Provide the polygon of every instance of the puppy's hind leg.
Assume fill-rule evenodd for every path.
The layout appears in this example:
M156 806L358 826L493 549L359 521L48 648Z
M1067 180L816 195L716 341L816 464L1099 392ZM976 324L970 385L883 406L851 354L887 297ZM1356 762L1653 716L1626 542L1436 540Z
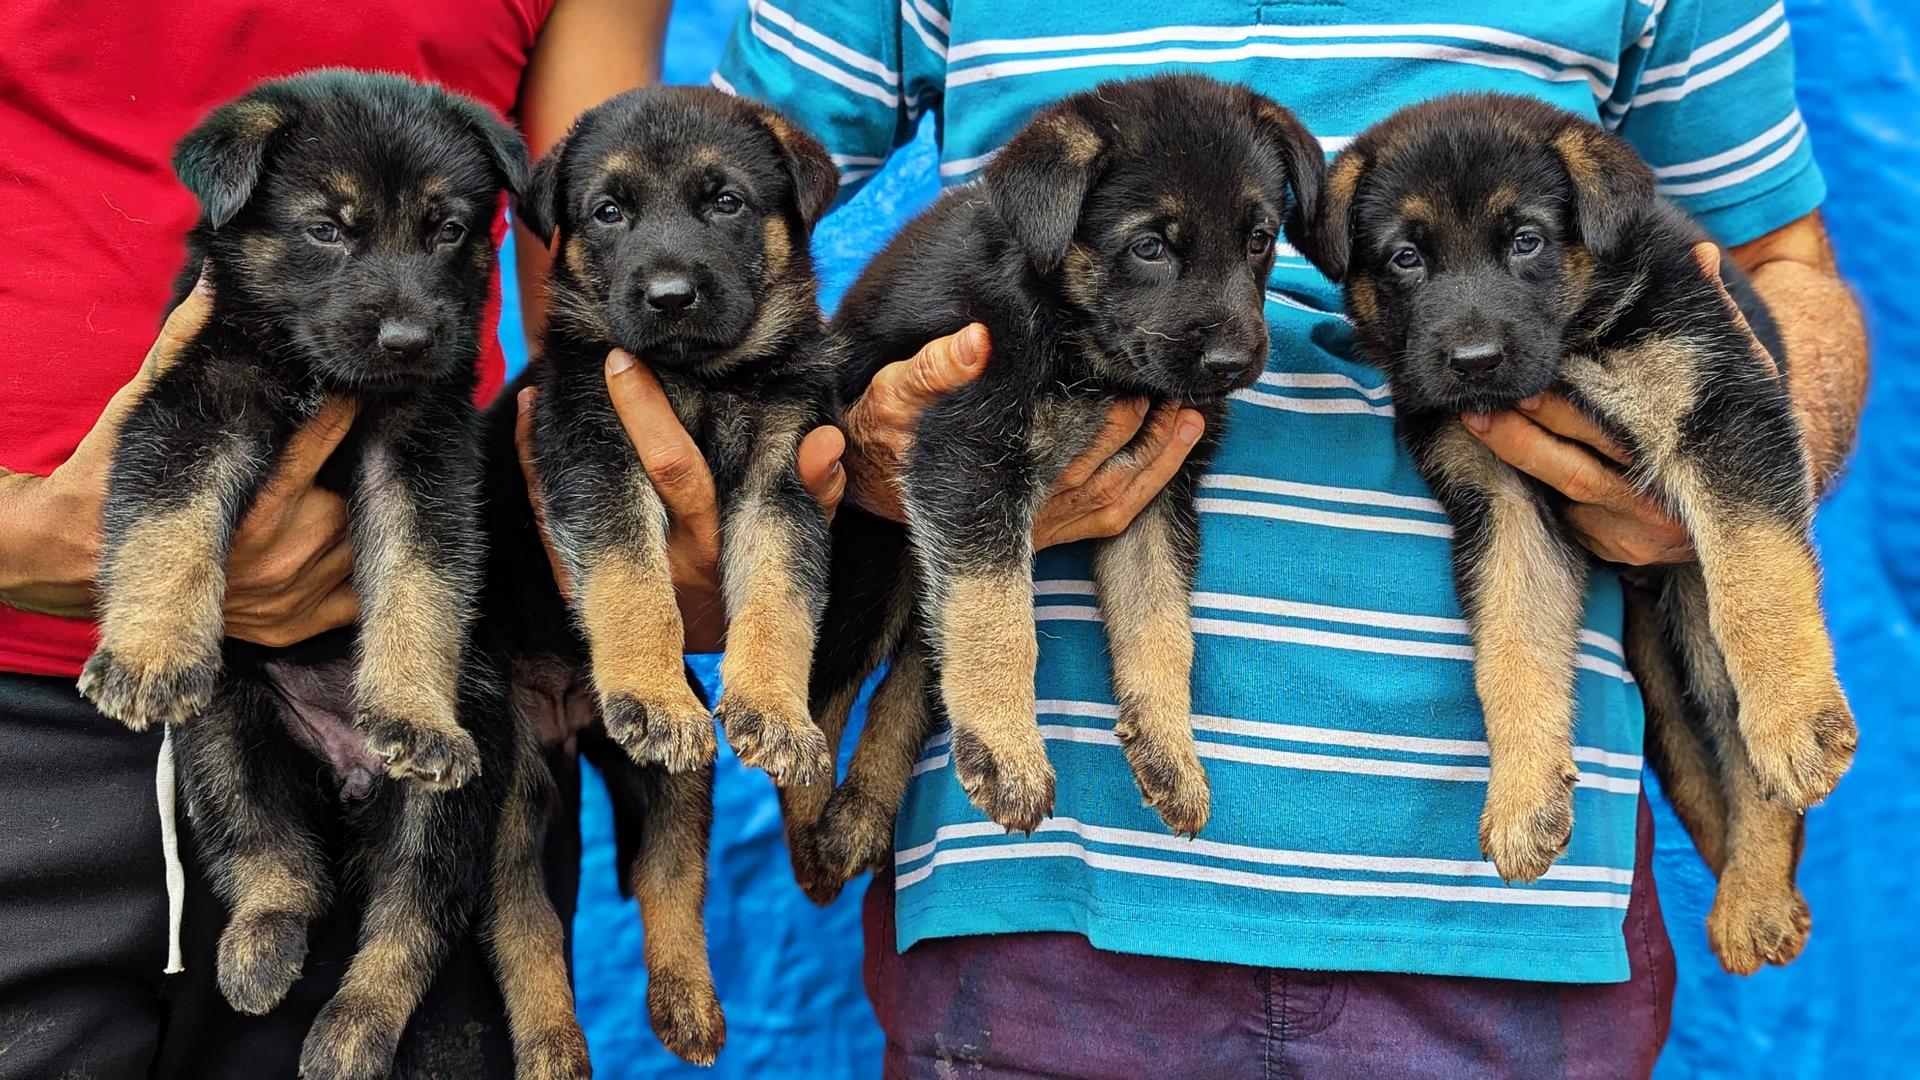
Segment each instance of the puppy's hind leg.
M703 909L707 875L707 853L712 820L712 765L679 774L647 768L648 795L637 855L629 871L629 884L642 914L648 982L647 997L650 1019L657 1035L671 1052L693 1064L712 1065L726 1039L725 1019L714 988L707 948Z
M545 889L541 866L541 843L553 798L551 776L529 731L515 737L513 770L493 851L487 941L509 1018L518 1080L583 1080L591 1074L586 1042L576 1017L563 928Z
M363 856L366 899L357 948L336 993L318 1013L302 1046L299 1073L303 1080L377 1080L390 1074L400 1037L455 940L468 928L491 861L493 822L490 806L502 797L497 784L472 783L456 791L436 791L419 784L400 784L381 794L392 800L359 842L372 846Z
M1659 780L1660 787L1709 869L1718 877L1725 866L1729 815L1727 797L1714 749L1706 740L1703 727L1706 722L1690 699L1686 676L1666 633L1658 592L1626 585L1624 643L1628 665L1640 689L1645 711L1645 757Z
M913 774L917 758L934 726L927 651L918 630L910 627L905 643L871 700L864 727L844 782L829 797L815 834L817 859L824 877L818 892L808 891L817 903L829 903L846 883L863 871L882 869L892 852L895 818Z
M1210 786L1197 754L1191 723L1191 672L1193 656L1190 598L1197 561L1197 537L1190 501L1183 512L1172 489L1166 489L1139 514L1124 533L1101 544L1094 557L1094 571L1113 661L1113 676L1120 712L1116 732L1144 798L1173 832L1192 836L1204 826L1210 811Z
M1707 856L1720 881L1707 922L1709 943L1729 973L1751 974L1765 964L1785 965L1801 953L1811 928L1810 910L1794 881L1805 821L1791 806L1766 798L1744 750L1737 695L1710 623L1708 590L1698 567L1675 567L1666 574L1660 604L1666 628L1684 662L1691 699L1701 706L1692 716L1714 751L1713 766L1726 807L1724 848L1719 863Z
M311 824L332 810L314 779L315 763L293 743L279 714L283 703L249 676L231 678L199 721L181 728L177 745L190 816L213 887L229 905L230 918L218 942L216 977L223 996L236 1011L258 1016L276 1007L301 973L307 951L309 923L323 913L329 894L326 863Z

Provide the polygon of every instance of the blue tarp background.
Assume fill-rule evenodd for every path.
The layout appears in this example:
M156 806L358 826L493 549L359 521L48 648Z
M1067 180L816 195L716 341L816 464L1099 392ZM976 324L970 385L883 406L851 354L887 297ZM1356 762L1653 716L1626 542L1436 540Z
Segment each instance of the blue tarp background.
M1920 704L1920 482L1920 314L1913 303L1920 284L1920 4L1910 0L1789 0L1804 116L1832 191L1825 211L1842 266L1864 300L1874 341L1875 382L1851 473L1821 515L1818 532L1827 572L1826 597L1845 680L1863 728L1855 769L1830 802L1812 812L1800 879L1816 918L1811 944L1794 966L1741 980L1724 975L1706 948L1703 925L1712 883L1670 813L1660 806L1657 881L1681 966L1673 1031L1659 1069L1661 1077L1905 1076L1920 1072L1920 932L1920 784L1920 724L1908 727ZM859 882L829 909L815 909L792 885L770 782L732 760L722 741L707 917L713 965L730 1032L716 1072L725 1076L828 1078L877 1074L881 1041L860 983ZM574 949L579 1002L599 1077L610 1079L698 1074L662 1051L647 1025L639 920L613 889L610 828L603 793L589 776L583 825L587 842ZM830 308L868 256L935 191L930 134L921 139L852 203L823 223L815 242ZM677 3L667 43L667 76L673 82L704 82L745 0ZM508 311L501 330L513 364L525 357L509 275Z

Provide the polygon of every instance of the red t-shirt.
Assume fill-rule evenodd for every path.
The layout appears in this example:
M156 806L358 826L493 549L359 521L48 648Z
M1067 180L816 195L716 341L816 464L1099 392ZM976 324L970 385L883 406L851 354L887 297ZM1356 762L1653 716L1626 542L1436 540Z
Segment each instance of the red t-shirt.
M192 0L0 0L0 468L45 475L67 459L114 392L134 375L157 332L198 206L169 168L174 143L211 109L264 79L327 65L379 69L430 79L513 116L523 71L553 0ZM0 671L75 676L95 643L91 623L32 614L0 605ZM495 333L499 294L496 286L484 325L480 393L490 396L502 382L503 361Z

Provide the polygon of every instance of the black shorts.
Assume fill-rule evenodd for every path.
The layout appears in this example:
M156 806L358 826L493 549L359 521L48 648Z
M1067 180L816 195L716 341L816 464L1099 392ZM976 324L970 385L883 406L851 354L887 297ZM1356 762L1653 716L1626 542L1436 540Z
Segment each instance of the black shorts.
M182 931L184 972L166 976L168 913L154 777L162 740L157 732L136 735L90 708L69 679L0 674L0 1080L78 1077L117 1080L150 1076L210 1079L294 1076L303 1038L314 1016L332 994L353 952L359 917L344 903L313 926L304 974L278 1008L262 1018L234 1013L216 988L213 956L227 910L195 868L184 805L178 815L187 885ZM470 933L429 989L400 1044L395 1076L512 1077L513 1066L503 1007L481 943ZM578 861L578 776L570 762L557 774L567 809L549 841L550 886L564 925L571 925Z

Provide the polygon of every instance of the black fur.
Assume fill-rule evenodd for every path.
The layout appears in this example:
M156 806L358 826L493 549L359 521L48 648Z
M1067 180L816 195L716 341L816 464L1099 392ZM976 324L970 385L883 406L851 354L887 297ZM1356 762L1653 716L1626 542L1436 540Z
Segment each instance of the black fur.
M1325 167L1318 147L1289 112L1245 89L1186 74L1112 83L1065 99L1037 115L991 162L981 184L952 191L914 221L872 262L847 296L831 330L847 354L839 382L842 402L854 402L882 366L911 356L930 340L978 321L989 330L992 357L979 379L942 399L921 417L902 477L910 527L904 529L847 506L835 522L834 589L812 691L815 712L833 707L910 633L905 590L919 590L919 621L936 640L946 581L963 574L1030 574L1033 513L1065 466L1086 448L1116 402L1135 397L1191 405L1206 416L1207 430L1150 515L1164 515L1175 572L1190 585L1198 550L1193 490L1221 435L1230 391L1250 384L1265 366L1268 344L1263 292L1276 235L1295 232L1317 199ZM840 884L811 863L809 822L791 819L796 873L816 898L832 894ZM1051 806L1050 777L1025 805L988 808L1001 823L1026 828ZM969 774L990 788L1003 777L984 757ZM868 714L868 735L890 719ZM973 743L956 732L956 756Z
M464 626L481 574L479 427L472 401L483 309L497 264L490 234L502 193L525 183L527 157L515 131L476 102L397 76L328 69L267 83L215 111L178 145L176 170L202 202L176 303L203 273L214 291L212 316L128 414L113 462L105 520L104 646L89 662L82 689L130 724L180 722L178 752L192 825L210 877L235 912L220 943L218 982L235 1009L256 1014L276 1007L302 969L308 927L337 889L364 905L360 954L307 1036L301 1060L305 1077L385 1076L414 1005L452 946L489 911L496 821L510 800L547 791L528 734L516 728L497 663L468 641ZM201 528L176 535L217 580L234 531L293 434L332 395L356 401L356 421L319 480L350 500L363 611L395 586L382 552L413 566L454 620L429 628L457 659L458 670L435 672L453 688L452 729L431 730L356 697L356 683L388 659L356 648L352 629L276 650L229 640L194 659L190 678L145 679L111 648L127 618L183 618L180 640L219 640L218 590L192 611L131 611L125 567L150 554L128 545L169 513L205 506ZM355 973L370 954L399 957L371 979Z
M1808 532L1813 506L1806 452L1784 380L1767 368L1691 250L1707 237L1684 213L1655 196L1652 173L1627 144L1583 119L1529 97L1474 95L1444 98L1403 110L1357 137L1331 167L1330 198L1304 250L1345 288L1360 351L1391 378L1398 424L1423 474L1454 520L1456 583L1476 637L1526 621L1514 607L1527 585L1541 639L1575 650L1571 627L1548 622L1578 612L1588 556L1558 517L1564 498L1498 462L1461 429L1461 414L1499 411L1551 390L1593 418L1634 459L1625 476L1689 523L1703 563L1660 575L1662 627L1688 697L1690 740L1709 747L1720 773L1706 781L1747 825L1824 797L1853 753L1854 734L1820 625ZM1780 963L1799 950L1778 948L1779 926L1804 925L1804 906L1792 891L1790 856L1754 853L1753 863L1786 868L1786 880L1722 882L1746 899L1765 894L1764 958ZM1487 850L1507 876L1536 877L1564 847L1572 800L1561 796L1538 807L1535 850L1522 858ZM1729 260L1721 268L1729 291L1777 365L1789 361L1773 320L1747 280ZM1487 690L1502 678L1481 681L1498 787L1508 723ZM1752 842L1735 826L1726 843L1798 844L1790 819ZM1742 580L1767 580L1760 601L1731 593ZM1785 683L1776 666L1794 671L1793 693L1766 692ZM1541 717L1566 704L1537 699L1528 707ZM1495 800L1491 795L1481 841L1488 846ZM1539 529L1539 543L1511 542L1514 535ZM1764 789L1785 804L1771 809L1759 799ZM1504 673L1518 650L1499 649ZM1527 550L1531 565L1505 563ZM1650 748L1656 768L1669 759Z

